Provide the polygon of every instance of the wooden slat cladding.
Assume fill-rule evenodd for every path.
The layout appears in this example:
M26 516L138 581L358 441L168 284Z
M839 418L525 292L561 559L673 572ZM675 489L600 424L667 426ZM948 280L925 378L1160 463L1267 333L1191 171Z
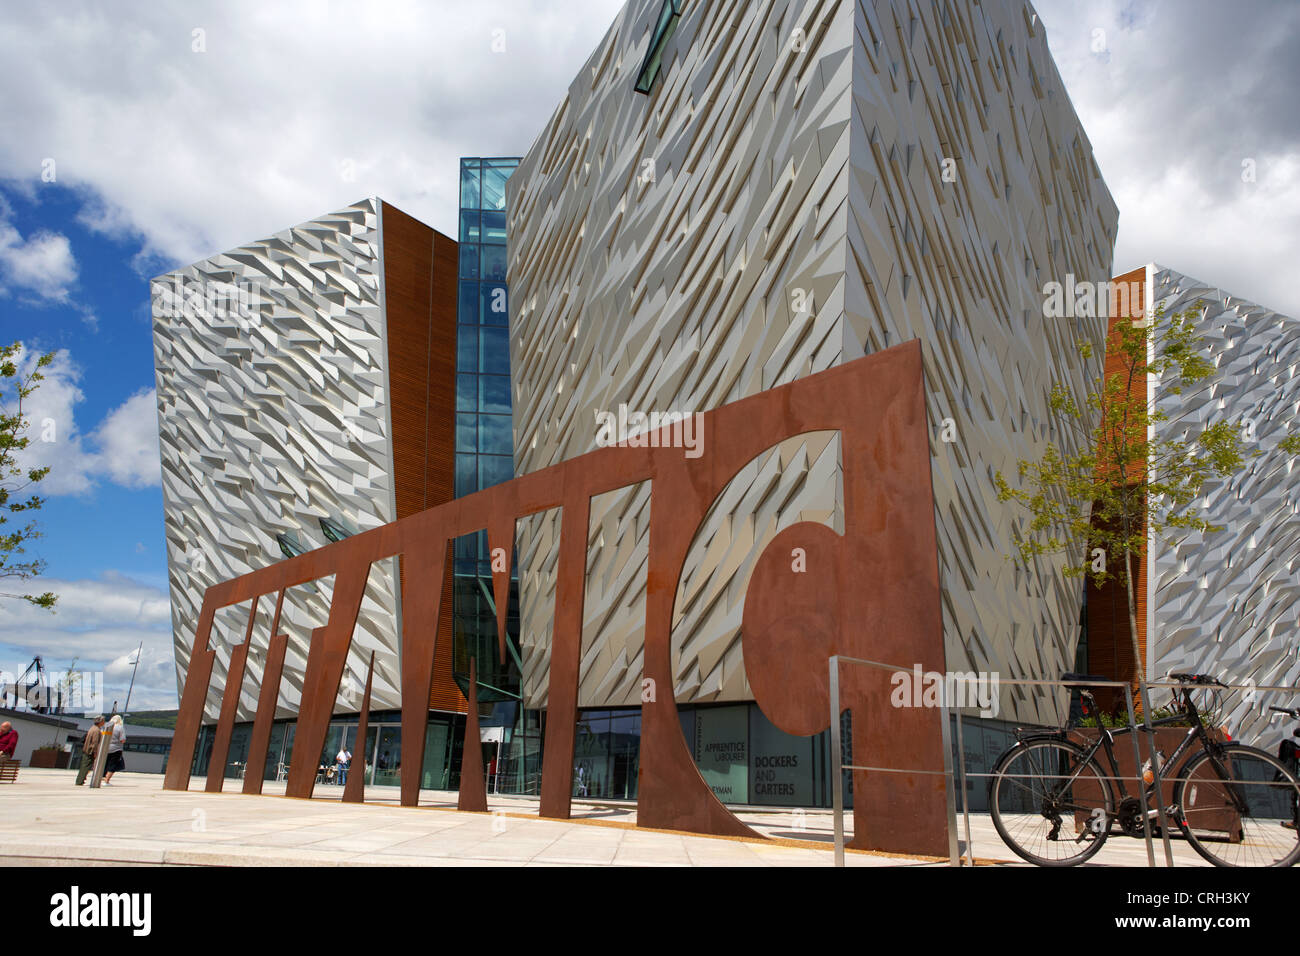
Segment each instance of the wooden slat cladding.
M382 206L383 253L388 347L389 393L393 449L396 520L449 501L454 497L455 429L454 423L458 244L385 202ZM447 560L440 618L440 639L435 658L430 708L465 713L467 703L452 679L451 658L453 565ZM404 594L408 583L402 568L398 576Z
M1088 646L1088 670L1092 673L1130 682L1136 694L1135 668L1145 666L1147 634L1148 579L1145 554L1134 561L1134 588L1140 661L1134 662L1129 625L1126 589L1119 582L1109 581L1101 589L1087 581ZM1136 289L1136 295L1130 295L1127 309L1119 308L1110 319L1105 370L1106 378L1122 372L1123 366L1111 347L1115 326L1121 318L1138 318L1145 308L1146 286L1146 267L1141 267L1114 278L1113 282ZM1122 705L1122 696L1098 691L1098 702L1109 709ZM1146 376L1131 383L1130 396L1140 399L1148 398Z
M1137 685L1129 623L1126 587L1122 583L1112 579L1099 589L1088 579L1087 588L1088 672L1117 680L1128 681L1134 690L1136 700ZM1145 556L1133 560L1133 581L1141 666L1145 666L1147 634L1148 577ZM1100 704L1106 709L1113 710L1124 706L1122 692L1099 688L1096 692Z

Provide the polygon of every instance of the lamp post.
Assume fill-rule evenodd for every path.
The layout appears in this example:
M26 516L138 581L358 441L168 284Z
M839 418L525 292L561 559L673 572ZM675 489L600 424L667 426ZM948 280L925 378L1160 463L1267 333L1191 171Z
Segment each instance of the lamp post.
M128 695L123 710L123 714L129 714L129 703L136 673L142 652L142 640L136 652L132 677L128 690Z

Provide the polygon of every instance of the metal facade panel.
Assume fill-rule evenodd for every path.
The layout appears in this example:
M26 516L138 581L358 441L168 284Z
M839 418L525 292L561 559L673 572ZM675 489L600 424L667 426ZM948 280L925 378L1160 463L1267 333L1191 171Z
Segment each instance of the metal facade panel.
M1010 677L1053 677L1072 667L1081 595L1052 559L1024 574L1008 562L1015 516L996 499L991 473L1039 453L1052 437L1047 393L1056 380L1079 392L1101 369L1078 358L1076 340L1104 341L1105 319L1045 319L1042 286L1050 281L1109 279L1117 214L1030 6L1010 0L970 7L790 0L686 5L649 96L632 91L660 3L634 0L624 8L507 185L510 241L511 365L515 381L516 472L523 475L596 448L596 414L618 410L701 412L906 340L921 339L926 369L947 654L954 667L997 670ZM681 701L749 699L735 618L754 557L789 521L815 519L834 526L841 500L838 444L819 438L768 451L725 493L691 548L679 587L673 645L675 692ZM583 705L630 704L641 650L637 629L619 625L631 602L627 580L597 559L589 589L580 699ZM558 516L520 529L520 565L525 698L544 705ZM647 495L631 491L592 503L590 542L617 540L620 570L645 546ZM1053 707L1019 706L1009 693L1002 710L1021 719L1054 719ZM956 440L939 437L951 418Z

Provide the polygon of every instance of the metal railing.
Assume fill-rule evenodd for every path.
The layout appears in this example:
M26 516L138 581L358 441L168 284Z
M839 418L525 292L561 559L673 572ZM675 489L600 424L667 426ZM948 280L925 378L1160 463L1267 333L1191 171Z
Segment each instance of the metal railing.
M1143 832L1149 867L1155 867L1155 856L1150 817L1152 808L1148 805L1147 789L1141 778L1142 762L1137 730L1142 729L1149 731L1149 747L1152 754L1156 752L1154 728L1139 728L1136 722L1134 703L1131 685L1124 681L1086 680L1003 679L999 676L998 683L1016 686L1040 686L1067 689L1115 688L1123 690L1134 755L1135 776L1114 776L1096 775L1096 779L1134 781L1142 803ZM945 728L954 712L956 716L958 762L960 775L968 865L974 865L973 839L971 831L967 782L971 777L992 779L996 774L990 773L968 774L962 726L963 716L960 710L945 702ZM1151 760L1160 830L1167 866L1174 866L1163 798L1163 783L1159 761Z
M829 659L829 691L835 852L834 865L843 867L845 842L844 813L844 771L917 774L945 777L950 866L973 865L975 859L967 780L998 776L991 772L968 773L961 708L952 701L945 699L935 708L942 713L941 734L943 770L873 766L868 763L844 763L841 734L840 666L848 665L864 666L893 673L912 674L915 668L833 654ZM1176 777L1164 777L1156 737L1157 726L1147 726L1145 721L1157 708L1148 699L1142 723L1137 718L1132 687L1128 682L1104 680L1067 680L998 679L998 684L1082 691L1098 688L1122 689L1128 721L1125 729L1133 741L1134 775L1098 775L1097 779L1133 781L1142 809L1143 835L1149 867L1156 866L1151 814L1158 820L1165 866L1174 867L1164 784L1178 782ZM1206 685L1182 681L1146 681L1147 688L1248 691L1254 693L1280 693L1295 695L1300 688L1273 685L1239 684ZM1150 805L1138 735L1146 734L1152 777L1151 795L1157 806ZM961 809L966 851L959 848L954 789L959 785L962 794ZM955 725L957 760L954 768L951 728ZM1104 731L1098 714L1098 731ZM1206 730L1214 731L1207 720Z
M910 675L914 668L832 654L829 661L834 833L834 866L844 866L843 771L902 773L944 776L948 821L949 862L951 866L973 865L974 857L967 786L968 776L993 777L990 773L967 775L961 713L946 699L936 708L942 712L941 741L944 770L892 768L855 764L844 764L840 728L840 664L850 664ZM1104 681L998 679L1000 684L1071 688L1110 687L1123 689L1131 728L1136 728L1131 687L1126 682ZM1144 835L1149 865L1154 867L1155 861L1146 792L1138 777L1134 777L1142 794ZM961 852L957 830L955 790L959 776L962 796L962 812L965 835L965 853ZM1162 800L1158 800L1162 834L1168 866L1173 864ZM958 770L954 771L950 731L954 712L956 716ZM1157 760L1153 762L1157 798L1163 792ZM1135 731L1132 735L1136 768L1142 763ZM1151 733L1151 752L1155 753L1154 732Z
M833 654L829 659L829 683L832 774L832 804L834 831L834 866L844 867L844 823L843 770L918 774L944 776L948 819L949 862L954 866L961 865L957 835L953 780L952 754L949 737L947 708L945 704L941 733L943 750L944 770L888 768L843 763L841 732L840 683L840 663L865 666L897 673L911 674L912 668L904 668L879 662Z

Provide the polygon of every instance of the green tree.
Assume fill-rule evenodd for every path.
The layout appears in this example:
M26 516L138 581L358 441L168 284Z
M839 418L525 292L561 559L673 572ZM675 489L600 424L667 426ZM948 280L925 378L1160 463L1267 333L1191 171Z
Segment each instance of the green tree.
M42 536L34 520L28 520L27 512L34 512L42 507L45 500L31 491L32 487L47 476L49 467L25 469L17 462L18 454L30 444L29 423L24 412L24 403L44 377L40 371L54 360L54 352L39 356L33 366L25 373L20 370L22 343L16 342L8 347L0 347L0 579L28 580L39 576L45 568L44 560L24 558L27 542ZM46 592L40 595L0 593L0 597L23 600L43 608L53 608L57 600L56 594Z
M1109 338L1110 372L1102 374L1081 408L1061 384L1054 385L1049 403L1058 420L1075 434L1080 452L1066 453L1050 443L1040 460L1018 462L1019 487L1013 487L999 471L995 479L999 500L1018 502L1030 515L1016 542L1019 560L1027 564L1048 553L1082 554L1082 559L1065 567L1067 577L1089 576L1098 587L1113 579L1125 589L1136 682L1140 689L1139 702L1149 701L1139 646L1133 571L1145 554L1148 533L1162 535L1172 544L1189 532L1212 533L1219 530L1194 505L1207 481L1229 477L1260 450L1248 448L1242 423L1223 419L1199 432L1152 438L1150 429L1169 418L1147 401L1147 375L1156 376L1173 395L1216 375L1216 366L1203 351L1203 339L1195 333L1198 306L1167 318L1159 309L1151 321L1117 320ZM1300 453L1300 434L1286 436L1279 447L1291 454ZM1078 346L1085 359L1094 355L1091 343Z

